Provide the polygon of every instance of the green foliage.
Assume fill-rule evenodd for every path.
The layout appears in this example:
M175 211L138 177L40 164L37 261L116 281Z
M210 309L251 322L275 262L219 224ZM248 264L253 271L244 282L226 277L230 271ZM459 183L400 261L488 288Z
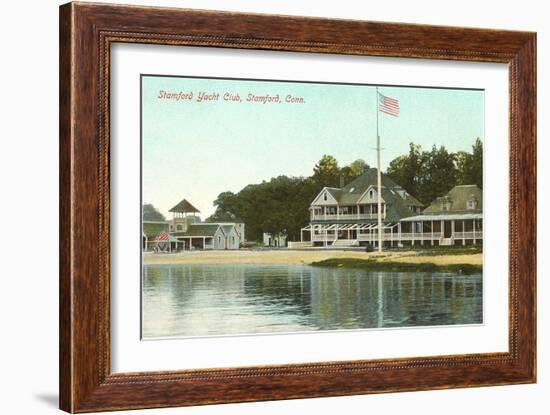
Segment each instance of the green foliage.
M457 161L458 179L461 184L475 184L482 189L483 187L483 172L482 168L483 152L483 144L479 137L478 137L472 148L472 153L461 152L457 153Z
M151 204L144 204L142 208L142 219L145 221L165 221L166 219L162 213L155 207Z
M340 167L336 158L330 155L325 155L316 163L311 177L294 177L280 176L258 184L250 184L237 193L227 192L220 193L214 203L216 212L205 221L209 222L237 221L246 223L247 239L261 241L263 232L287 235L289 241L300 240L300 229L309 223L309 206L323 187L341 187L360 175L368 166L364 160L358 159L346 166ZM474 145L472 153L450 153L443 147L434 147L429 151L422 151L421 146L410 143L408 154L396 158L388 166L387 175L426 205L446 193L457 184L476 184L481 187L482 179L482 142L478 139Z
M315 165L314 174L310 177L294 177L280 176L258 184L250 184L237 193L227 192L221 193L214 202L216 209L215 213L205 220L209 222L232 221L243 221L246 225L247 239L261 241L263 232L286 235L290 241L300 239L300 229L309 223L309 207L311 203L323 187L336 187L340 185L341 176L346 184L362 173L367 164L362 160L357 160L340 169L337 160L332 156L326 155Z
M313 170L314 172L312 177L315 182L319 184L324 184L324 186L333 187L339 186L340 176L340 169L337 161L333 156L329 155L324 155L315 166Z
M300 228L309 222L309 205L320 190L319 186L310 178L280 176L265 182L249 185L236 194L225 192L219 195L214 203L217 211L206 221L236 220L243 221L247 227L247 238L251 240L261 240L263 231L275 234L286 234L292 239L300 239Z
M434 199L443 195L457 185L477 184L482 189L482 166L483 146L482 141L478 138L472 148L472 153L463 152L451 153L443 146L439 147L433 146L431 151L422 151L421 146L410 143L409 154L398 157L390 162L387 171L387 175L426 205L430 204Z
M348 167L354 176L358 176L363 173L363 172L369 168L369 165L362 159L358 159L350 163Z
M420 173L424 164L423 153L421 153L421 147L410 142L409 147L409 153L406 155L400 156L390 162L387 171L388 176L396 183L400 185L411 194L423 202L418 196L418 193L421 187L421 179L422 175Z

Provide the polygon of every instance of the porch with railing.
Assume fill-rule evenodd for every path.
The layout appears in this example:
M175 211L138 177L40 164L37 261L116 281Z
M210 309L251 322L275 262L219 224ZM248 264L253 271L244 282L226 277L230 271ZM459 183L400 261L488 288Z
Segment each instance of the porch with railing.
M319 220L375 220L379 217L377 213L356 213L346 214L342 213L334 214L330 214L316 213L312 212L310 217L312 221ZM384 211L382 214L382 218L385 219L386 215Z

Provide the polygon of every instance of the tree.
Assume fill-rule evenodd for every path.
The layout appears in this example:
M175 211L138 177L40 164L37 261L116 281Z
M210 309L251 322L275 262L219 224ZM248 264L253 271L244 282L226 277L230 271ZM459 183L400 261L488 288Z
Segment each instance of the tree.
M431 151L422 151L421 146L410 143L408 154L398 157L390 162L387 171L388 176L427 206L436 198L442 196L458 184L477 184L481 189L482 181L482 160L483 146L481 140L478 138L472 148L472 153L464 152L451 153L443 146L439 147L433 146Z
M475 184L482 189L483 183L483 144L479 136L472 147L472 153L462 152L457 153L458 183L466 185L471 184Z
M335 187L339 185L340 171L337 160L333 156L329 155L323 155L319 162L315 165L314 169L313 180L319 184L323 186L331 187Z
M151 204L144 204L142 208L142 217L144 221L166 221L166 219L164 215L155 207Z
M360 175L366 170L370 167L363 159L357 159L349 164L350 172L351 170L352 175L356 177Z
M434 145L430 152L424 152L422 156L422 166L420 176L420 181L416 197L425 204L429 204L436 198L445 194L455 186L456 186L458 173L455 163L456 158L455 154L448 152L444 146L438 148Z
M423 174L423 165L425 157L421 152L421 147L411 142L409 145L409 153L406 155L400 156L390 162L386 173L391 179L400 185L411 194L416 196L420 191L421 178Z
M238 197L233 192L227 191L219 194L217 198L212 204L217 207L215 211L212 215L205 219L205 222L236 222L241 220L235 213L239 211L238 206Z
M309 223L309 208L311 203L323 187L340 187L340 179L348 183L361 174L369 167L363 160L358 159L345 166L340 168L335 157L325 154L314 167L312 177L294 177L280 176L261 183L248 185L236 193L230 192L220 193L214 203L216 210L206 221L213 222L232 221L245 222L247 239L261 241L263 232L287 235L289 241L300 239L300 229ZM420 146L410 142L408 154L398 157L390 162L387 173L393 180L426 205L447 192L462 180L471 181L463 184L481 183L482 142L478 139L472 149L472 153L449 153L445 147L434 147L429 151L422 151Z
M210 222L221 221L241 221L247 224L247 238L251 240L261 240L263 232L275 234L286 234L292 241L300 238L300 229L309 222L309 205L321 188L310 178L280 176L258 184L248 185L236 194L229 192L224 192L215 200L216 212L206 220Z

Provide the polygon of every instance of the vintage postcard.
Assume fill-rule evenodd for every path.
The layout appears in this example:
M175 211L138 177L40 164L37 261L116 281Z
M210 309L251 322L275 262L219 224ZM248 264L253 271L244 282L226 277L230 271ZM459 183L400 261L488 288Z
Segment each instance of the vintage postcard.
M141 75L142 206L142 240L142 339L200 336L212 336L483 324L483 176L484 90L407 86L308 82L288 80L235 79L156 75Z

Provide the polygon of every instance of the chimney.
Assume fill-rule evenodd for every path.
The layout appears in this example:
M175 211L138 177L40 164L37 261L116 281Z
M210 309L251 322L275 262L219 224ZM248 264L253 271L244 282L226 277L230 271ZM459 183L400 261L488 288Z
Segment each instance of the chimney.
M345 180L343 175L341 175L340 178L340 188L343 188L345 185Z

